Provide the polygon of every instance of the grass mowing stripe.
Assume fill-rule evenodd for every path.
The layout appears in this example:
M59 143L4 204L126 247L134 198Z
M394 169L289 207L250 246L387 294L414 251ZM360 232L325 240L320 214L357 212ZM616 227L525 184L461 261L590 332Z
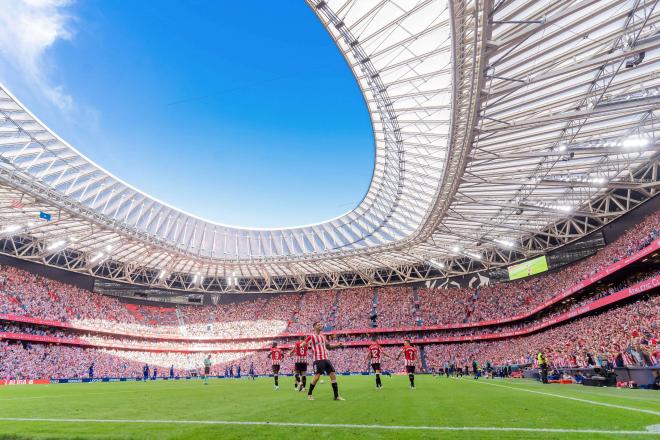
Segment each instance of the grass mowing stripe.
M482 381L472 380L470 382L493 386L521 391L531 393L566 399L589 404L602 406L638 412L659 416L660 416L660 412L656 411L632 407L601 402L574 397L558 394L538 391L516 386L510 386Z
M11 422L38 422L61 423L112 423L123 424L127 423L138 424L172 424L195 425L228 425L251 426L266 426L285 427L359 429L390 430L448 431L512 432L597 434L614 435L643 435L660 436L660 433L651 431L578 429L546 428L505 427L433 426L391 425L343 424L302 423L288 422L246 421L198 420L162 420L156 419L152 420L146 419L142 420L136 419L87 419L65 418L61 419L49 418L0 418L0 422L4 421Z

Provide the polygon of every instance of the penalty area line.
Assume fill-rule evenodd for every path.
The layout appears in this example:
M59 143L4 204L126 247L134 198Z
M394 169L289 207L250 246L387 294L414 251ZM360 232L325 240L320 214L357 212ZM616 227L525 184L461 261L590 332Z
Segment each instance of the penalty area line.
M200 420L120 419L90 419L68 418L23 418L5 417L0 418L0 422L37 422L60 423L97 423L120 424L167 424L190 425L268 426L283 427L320 428L391 430L434 431L460 431L493 432L518 432L541 433L567 433L590 434L623 435L648 435L659 436L658 432L651 430L642 431L632 430L567 429L557 428L495 427L465 426L429 426L393 425L343 424L304 423L290 422L244 421Z

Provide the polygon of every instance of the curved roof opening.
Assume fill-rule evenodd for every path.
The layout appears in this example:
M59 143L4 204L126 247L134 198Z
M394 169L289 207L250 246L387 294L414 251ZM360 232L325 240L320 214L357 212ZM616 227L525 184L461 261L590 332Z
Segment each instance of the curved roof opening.
M158 244L165 252L175 251L211 262L314 258L327 253L365 252L380 246L394 246L418 233L430 217L444 172L447 153L451 153L451 175L458 168L463 150L449 150L448 143L453 91L449 6L443 1L423 2L407 11L387 3L370 10L365 3L337 14L339 3L307 2L326 30L329 38L339 50L356 80L368 111L376 148L372 178L367 192L356 208L324 222L280 229L234 227L206 220L157 199L118 178L88 158L50 129L2 86L0 98L10 115L6 119L9 129L3 155L13 176L27 179L39 186L37 198L48 192L67 210L71 209L104 226L102 230L93 229L91 233L113 233L117 228ZM173 157L191 157L204 166L204 158L182 148L174 156L158 152L141 162L134 156L112 155L125 163L130 161L141 165L153 157L179 165ZM114 130L123 134L139 129L152 115L144 110L130 125L117 125ZM132 239L115 237L110 240L132 249ZM175 119L171 122L183 133L189 128ZM172 180L178 175L161 168L162 173ZM213 114L208 112L193 115L200 118ZM92 237L88 236L89 245L95 247ZM211 195L204 202L215 203ZM188 264L178 258L178 265ZM170 89L159 87L163 94ZM114 256L123 253L113 249ZM167 259L177 258L168 253Z
M225 224L261 228L284 227L321 222L338 216L356 207L367 191L374 168L374 141L369 116L362 95L349 67L319 21L303 2L283 8L267 3L257 8L244 3L218 4L211 2L191 8L171 2L155 8L148 4L119 6L110 12L97 5L77 3L68 7L67 13L75 17L68 41L59 41L46 51L55 81L72 100L71 108L59 108L38 92L24 95L11 77L2 79L44 122L86 156L132 186L188 213Z

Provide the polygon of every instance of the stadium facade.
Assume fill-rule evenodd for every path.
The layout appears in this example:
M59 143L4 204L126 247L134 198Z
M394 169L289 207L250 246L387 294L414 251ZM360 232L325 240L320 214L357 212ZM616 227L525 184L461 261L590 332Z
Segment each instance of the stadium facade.
M369 189L357 207L338 217L318 224L276 229L251 229L225 225L196 217L158 200L120 180L84 156L45 125L0 84L0 252L11 256L119 282L194 292L284 292L384 285L445 278L501 267L560 248L591 233L654 197L660 187L658 143L660 37L656 30L660 15L655 1L600 0L566 1L413 0L398 2L306 0L343 56L360 88L371 119L375 149L375 165Z

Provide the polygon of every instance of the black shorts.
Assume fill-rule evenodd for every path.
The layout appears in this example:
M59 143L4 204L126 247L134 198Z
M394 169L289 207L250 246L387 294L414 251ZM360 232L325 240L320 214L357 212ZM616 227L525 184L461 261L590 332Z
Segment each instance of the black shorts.
M372 363L371 365L374 371L379 371L381 370L381 366L380 363Z
M307 362L296 362L294 367L296 372L306 372L307 370L308 365Z
M317 374L323 374L323 373L327 374L334 373L335 371L334 367L330 361L326 359L327 360L320 360L314 361L313 365L314 367L314 373Z
M411 366L406 366L406 372L409 374L414 374L415 372L415 366L413 365Z
M204 369L204 373L205 375L209 375L210 373L210 368L209 366L205 366Z
M279 374L280 370L280 366L279 364L277 365L272 365L272 368L273 374Z

